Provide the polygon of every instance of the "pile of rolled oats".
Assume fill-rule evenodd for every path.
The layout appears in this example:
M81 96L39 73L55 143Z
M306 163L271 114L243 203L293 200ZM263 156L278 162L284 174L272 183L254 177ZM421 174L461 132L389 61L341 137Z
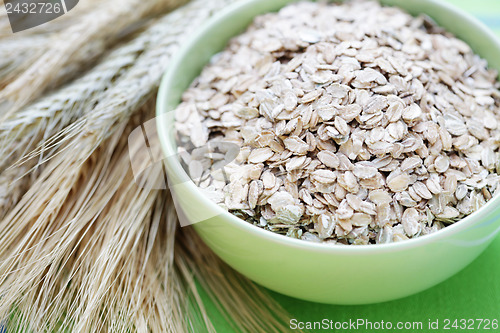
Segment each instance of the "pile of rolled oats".
M477 210L496 193L499 184L500 102L496 73L463 42L446 33L426 17L413 17L398 8L383 7L372 1L354 1L339 5L309 2L291 4L280 11L258 17L246 32L233 39L224 51L216 55L183 96L183 101L176 111L176 125L180 156L188 171L203 192L221 206L248 222L270 231L309 241L345 244L366 244L396 242L435 232ZM229 158L231 149L224 149L224 143L238 147L233 159Z

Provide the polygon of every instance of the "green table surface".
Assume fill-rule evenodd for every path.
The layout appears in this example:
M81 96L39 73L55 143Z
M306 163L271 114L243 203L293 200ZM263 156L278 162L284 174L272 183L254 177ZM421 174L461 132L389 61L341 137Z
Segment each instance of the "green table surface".
M394 326L392 330L371 328L361 325L358 329L348 328L338 330L322 329L312 329L310 332L420 332L500 332L500 328L494 329L490 324L490 329L486 329L483 321L482 328L477 328L482 319L495 320L500 321L500 236L480 257L462 271L446 281L428 290L406 298L389 302L370 305L350 306L328 305L297 300L286 296L271 292L272 296L299 322L310 322L326 320L336 322L346 322L360 320L364 320L373 324L383 322L391 322ZM476 16L485 23L500 36L500 0L445 0ZM234 332L231 328L215 310L211 308L210 315L218 332ZM396 329L397 322L405 323L422 322L422 328ZM434 323L438 320L439 329L429 329L429 320ZM463 324L462 319L467 320L466 325L474 323L469 329L460 329ZM449 329L444 328L449 319ZM459 319L453 328L455 319Z

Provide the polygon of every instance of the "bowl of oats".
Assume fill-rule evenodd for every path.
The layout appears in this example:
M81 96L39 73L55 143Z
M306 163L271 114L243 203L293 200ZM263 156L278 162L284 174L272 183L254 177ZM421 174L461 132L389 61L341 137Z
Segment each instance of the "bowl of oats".
M192 225L211 249L236 270L265 287L287 295L311 301L341 304L362 304L386 301L413 294L442 282L473 261L495 237L500 228L500 99L498 73L500 66L500 44L496 37L476 19L442 2L431 0L366 0L331 2L249 0L235 3L219 13L181 48L163 79L158 96L157 121L169 185L182 226Z

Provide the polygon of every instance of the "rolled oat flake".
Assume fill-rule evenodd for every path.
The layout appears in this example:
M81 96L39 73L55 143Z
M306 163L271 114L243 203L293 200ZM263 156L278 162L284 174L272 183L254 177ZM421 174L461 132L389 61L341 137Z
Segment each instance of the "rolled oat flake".
M413 17L398 8L382 6L376 1L349 1L342 4L303 2L290 4L278 12L258 16L246 32L232 39L226 49L215 56L185 93L178 109L175 125L180 152L191 157L183 159L196 184L220 206L246 221L266 230L307 241L335 244L356 245L398 242L432 233L458 221L481 207L498 192L500 164L500 96L496 73L463 42L446 32L425 16ZM229 162L223 153L205 149L221 142L229 142L240 147L237 157Z

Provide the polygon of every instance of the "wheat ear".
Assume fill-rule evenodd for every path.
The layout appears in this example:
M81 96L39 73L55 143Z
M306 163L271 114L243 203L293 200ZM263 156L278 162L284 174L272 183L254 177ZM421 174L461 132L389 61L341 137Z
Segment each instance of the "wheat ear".
M54 79L58 77L58 73L70 62L74 62L83 46L91 42L98 46L97 41L104 41L101 43L103 50L106 45L105 41L119 34L122 29L153 12L164 11L183 2L175 0L121 0L104 2L99 9L84 15L80 21L70 26L52 39L50 46L43 54L37 54L28 68L0 92L0 99L7 114L17 110L43 93L47 87L54 84Z
M17 320L10 323L9 329L62 331L70 328L76 331L147 331L160 332L215 331L205 311L194 281L196 276L226 315L234 320L235 329L245 332L286 332L282 323L287 317L260 289L234 272L199 244L199 239L187 229L178 231L177 239L172 239L178 222L167 192L145 191L136 186L131 175L128 152L124 143L132 127L144 121L132 121L133 126L125 125L134 114L143 114L152 107L147 106L141 111L138 107L150 98L158 84L159 77L179 43L199 22L230 1L213 1L203 2L199 0L166 17L148 30L158 43L144 49L133 65L125 70L108 89L99 94L97 107L82 110L70 120L68 130L43 140L54 144L49 147L41 145L38 154L55 154L40 168L40 174L27 192L0 223L0 293L4 303L0 303L0 318L11 312ZM52 122L57 116L32 121L34 127L61 128L63 121L54 126ZM30 146L24 142L20 147Z
M71 140L83 147L82 142L89 142L79 153L84 161L107 136L113 132L112 128L129 117L152 93L157 87L162 73L165 69L171 56L185 36L196 28L195 21L199 24L214 12L222 8L231 1L221 0L204 2L199 0L193 2L161 19L128 44L117 49L99 66L81 79L35 104L8 116L0 125L0 173L12 164L10 160L24 157L16 167L28 160L39 157L39 165L51 157L53 152L61 153L60 144ZM77 138L78 135L84 137L83 141Z
M79 179L70 189L64 178L68 171L58 174L61 180L56 186L64 187L67 193L62 203L57 205L51 199L53 216L39 222L36 216L43 212L31 211L32 215L17 221L9 217L0 222L1 230L11 230L0 235L0 273L0 291L3 296L0 306L0 318L16 310L15 322L10 323L9 329L29 327L34 330L112 331L117 332L135 331L142 332L215 332L206 312L193 279L195 276L214 298L230 320L235 322L235 328L243 332L286 332L282 323L286 317L275 303L261 290L226 266L202 244L200 239L187 229L180 230L175 238L178 223L168 191L148 191L138 188L131 173L126 133L145 119L141 119L132 126L121 126L81 167ZM44 172L52 173L63 160L53 160ZM28 200L24 198L16 209L27 209ZM158 181L162 174L150 174L151 181ZM52 199L57 189L50 189L48 194ZM147 115L148 105L140 112Z

